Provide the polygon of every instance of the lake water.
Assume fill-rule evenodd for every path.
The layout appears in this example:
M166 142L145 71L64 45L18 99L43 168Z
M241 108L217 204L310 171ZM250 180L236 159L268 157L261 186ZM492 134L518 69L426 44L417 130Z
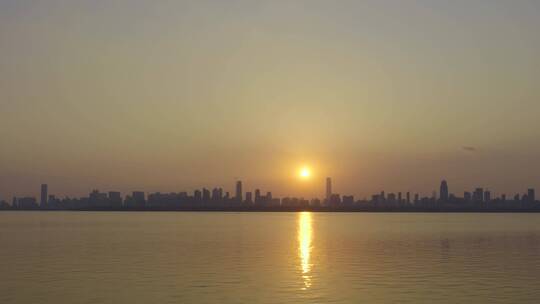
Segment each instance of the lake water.
M129 212L0 212L0 303L422 303L540 303L540 214L309 213Z

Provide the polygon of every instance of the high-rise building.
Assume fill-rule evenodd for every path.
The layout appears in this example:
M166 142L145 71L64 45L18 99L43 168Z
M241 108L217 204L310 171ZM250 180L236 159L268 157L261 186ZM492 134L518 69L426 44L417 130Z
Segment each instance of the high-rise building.
M203 202L207 202L210 201L210 190L206 189L208 188L203 188L202 193L202 198Z
M41 207L45 207L47 205L48 193L48 185L46 184L42 184L41 187L41 196L40 205Z
M202 201L202 192L199 190L195 190L194 193L194 201L198 202Z
M212 191L211 200L213 201L217 201L221 200L221 197L219 195L219 190L218 188L214 188Z
M112 191L108 193L108 198L110 203L112 207L117 207L115 208L121 207L122 203L122 199L121 194L120 192Z
M132 198L134 203L136 207L141 207L145 205L145 193L141 191L135 191L133 192L132 193Z
M535 189L531 188L527 190L529 191L528 192L527 197L530 202L534 202L536 200L535 195Z
M110 191L108 194L108 196L110 200L114 200L116 201L121 200L121 193L119 192L114 191Z
M473 201L476 202L483 202L484 198L484 189L482 188L476 188L476 189L473 194Z
M261 199L260 191L261 190L257 189L255 191L255 203L260 203Z
M236 195L235 197L238 202L242 202L242 183L241 181L237 181L236 184Z
M348 196L344 195L342 198L342 202L345 206L346 205L350 206L354 204L354 196L350 195Z
M445 179L441 182L440 189L440 200L444 202L448 201L449 197L449 194L448 185Z
M247 203L253 203L252 198L252 192L246 192L245 197L246 204Z
M487 189L484 193L484 202L490 202L491 200L491 192L488 190Z
M18 207L24 209L34 209L38 208L38 205L36 201L36 198L32 197L22 197L24 198L19 198L17 202Z
M332 194L332 182L330 177L327 177L326 180L326 198L327 202L330 202Z
M342 201L341 200L341 196L338 194L332 194L329 202L330 206L338 206L340 205Z

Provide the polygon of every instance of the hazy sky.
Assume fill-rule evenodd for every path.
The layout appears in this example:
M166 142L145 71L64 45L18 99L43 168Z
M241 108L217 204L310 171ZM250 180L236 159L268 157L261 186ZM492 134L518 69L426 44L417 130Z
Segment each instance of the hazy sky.
M236 178L244 180L246 190L256 187L282 195L323 196L323 178L333 176L336 192L354 194L360 198L381 190L432 193L442 178L448 179L451 192L460 194L476 185L511 194L531 186L540 187L540 1L313 1L236 1L48 0L44 1L0 0L0 198L9 200L12 195L37 195L41 182L49 183L50 192L62 195L86 195L93 187L102 190L188 191L203 186L225 186L231 192ZM311 165L315 175L310 182L300 182L293 176L301 164Z

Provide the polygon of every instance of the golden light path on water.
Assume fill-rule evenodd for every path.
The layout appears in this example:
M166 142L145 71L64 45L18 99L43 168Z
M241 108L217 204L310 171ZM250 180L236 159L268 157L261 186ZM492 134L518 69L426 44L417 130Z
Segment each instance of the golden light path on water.
M299 251L299 255L301 263L302 278L303 280L304 286L302 290L308 289L311 285L311 279L312 277L310 273L312 266L310 259L312 250L312 214L308 212L301 212L299 215L298 231Z

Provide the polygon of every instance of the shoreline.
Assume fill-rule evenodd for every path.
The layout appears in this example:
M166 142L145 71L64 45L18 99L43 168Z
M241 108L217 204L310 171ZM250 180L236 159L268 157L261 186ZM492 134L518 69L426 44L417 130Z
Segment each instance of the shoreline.
M83 208L81 209L2 209L0 212L26 212L30 211L37 212L121 212L236 212L234 213L243 212L274 212L299 212L332 213L540 213L540 209L453 209L367 209L333 209L289 208L268 209L246 208L183 208L173 209L155 208L133 209L126 209L120 208L116 209L106 208Z

